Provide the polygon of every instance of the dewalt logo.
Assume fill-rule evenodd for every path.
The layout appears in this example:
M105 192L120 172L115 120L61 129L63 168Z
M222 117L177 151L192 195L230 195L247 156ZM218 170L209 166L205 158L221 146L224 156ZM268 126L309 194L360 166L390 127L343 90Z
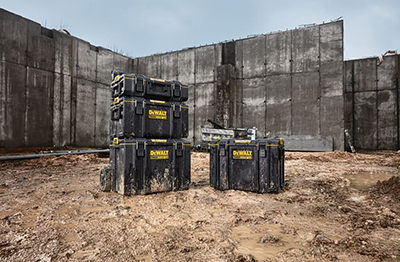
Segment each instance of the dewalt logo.
M150 159L169 159L169 151L167 150L150 150Z
M151 119L167 119L167 111L161 110L157 110L149 109L149 113L148 117Z
M233 150L233 159L253 159L252 152L251 150Z

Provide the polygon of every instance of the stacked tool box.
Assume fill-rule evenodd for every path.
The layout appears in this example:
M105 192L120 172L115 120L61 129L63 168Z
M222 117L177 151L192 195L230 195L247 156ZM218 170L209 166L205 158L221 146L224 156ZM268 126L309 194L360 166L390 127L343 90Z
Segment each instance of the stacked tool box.
M176 81L170 81L145 77L141 75L113 72L111 85L112 95L110 131L110 160L111 168L103 170L100 177L101 188L106 191L111 190L125 195L134 194L144 194L188 189L190 182L190 142L181 139L188 136L188 106L184 103L188 98L188 86Z

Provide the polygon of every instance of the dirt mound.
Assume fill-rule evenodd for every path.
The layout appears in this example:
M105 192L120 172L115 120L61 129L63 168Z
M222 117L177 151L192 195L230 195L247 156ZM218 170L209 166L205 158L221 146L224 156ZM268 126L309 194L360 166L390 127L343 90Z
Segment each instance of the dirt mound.
M374 189L374 193L379 195L380 196L387 195L397 200L400 200L400 177L398 176L393 176L388 180L382 181L378 181Z

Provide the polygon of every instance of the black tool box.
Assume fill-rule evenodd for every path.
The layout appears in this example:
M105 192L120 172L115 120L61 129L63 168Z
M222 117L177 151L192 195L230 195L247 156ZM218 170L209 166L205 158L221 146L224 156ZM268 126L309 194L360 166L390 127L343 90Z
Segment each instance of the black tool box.
M157 99L167 101L172 101L183 102L188 100L188 85L183 84L178 81L170 81L161 79L151 78L142 75L132 74L116 74L113 81L111 85L113 98L117 97L130 96L141 97L151 99Z
M284 144L283 139L238 140L232 139L227 140L222 140L212 141L210 144L210 185L215 188L221 190L226 190L231 189L249 191L261 193L279 192L284 186Z
M182 138L188 136L188 106L179 102L167 102L159 100L148 100L136 97L117 97L111 107L110 136L111 138L118 137L131 137L154 138Z
M138 195L188 189L190 182L190 142L178 139L145 139L141 138L135 139L130 139L126 138L122 139L114 138L113 142L110 146L111 180L111 190L124 195Z

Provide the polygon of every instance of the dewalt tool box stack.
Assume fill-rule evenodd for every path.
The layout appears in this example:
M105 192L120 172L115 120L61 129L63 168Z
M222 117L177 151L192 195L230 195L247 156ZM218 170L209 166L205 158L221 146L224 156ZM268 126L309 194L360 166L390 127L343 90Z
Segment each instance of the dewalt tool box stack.
M136 194L144 194L188 189L190 182L190 143L182 138L188 137L188 106L184 103L188 98L188 86L176 81L170 81L151 78L135 74L125 74L113 71L111 84L112 96L110 128L110 138L112 142L110 146L110 169L105 168L100 174L100 185L102 190L106 191L111 190L125 195Z
M248 140L224 139L210 142L210 185L215 188L221 190L233 189L263 193L279 192L284 186L284 144L283 139L270 139Z

